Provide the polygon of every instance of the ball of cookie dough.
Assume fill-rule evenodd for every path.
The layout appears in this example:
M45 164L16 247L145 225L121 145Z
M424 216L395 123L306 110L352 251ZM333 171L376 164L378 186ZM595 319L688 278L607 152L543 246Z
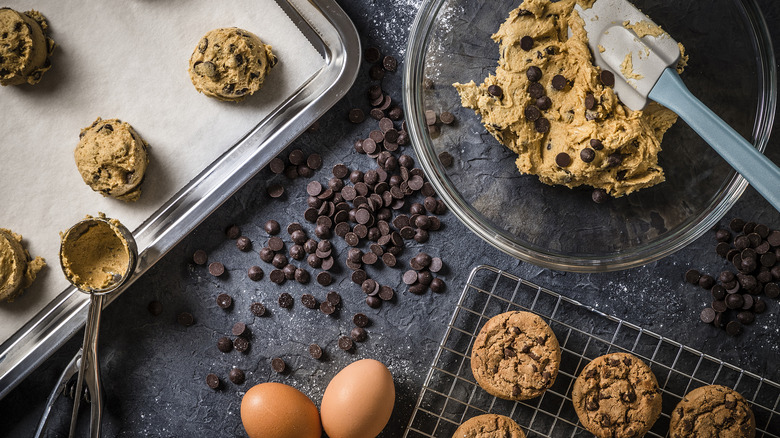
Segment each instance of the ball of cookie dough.
M13 301L21 292L32 284L36 277L38 272L45 266L45 260L40 257L32 259L29 253L22 245L22 236L19 235L9 230L0 228L0 300Z
M484 414L471 418L459 426L451 438L491 438L495 437L508 438L524 438L526 436L517 423L510 418L502 415L492 414Z
M33 10L21 13L9 8L0 8L0 86L17 85L25 83L34 84L39 82L44 72L48 70L51 66L49 58L55 47L54 41L46 35L48 24L44 17L38 12Z
M90 126L81 130L79 143L74 152L75 161L84 182L94 190L104 195L125 201L135 201L139 199L141 192L140 185L143 180L149 162L148 153L148 145L130 125L117 119L104 120L98 117L96 121Z
M266 45L255 35L245 30L233 27L216 29L209 32L201 39L191 57L189 67L189 75L196 89L206 95L225 101L239 101L259 90L263 84L269 71L276 64L277 59L271 50L271 46Z

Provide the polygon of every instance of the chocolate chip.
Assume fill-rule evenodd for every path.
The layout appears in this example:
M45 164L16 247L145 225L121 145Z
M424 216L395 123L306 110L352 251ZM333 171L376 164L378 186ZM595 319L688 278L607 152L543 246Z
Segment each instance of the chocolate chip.
M603 203L607 201L609 197L604 189L594 189L592 193L592 199L595 203L599 204Z
M591 110L595 107L596 103L596 101L594 95L590 93L588 93L585 98L584 104L585 104L586 109Z
M390 287L385 285L380 286L380 287L378 295L381 300L386 301L392 300L395 294L394 290Z
M550 108L552 104L552 103L551 99L547 96L542 96L536 100L536 105L540 110L544 111Z
M269 167L272 172L276 174L280 174L284 172L285 168L285 164L283 160L281 158L275 157L277 158L272 159L270 163L269 162Z
M275 254L272 261L272 265L277 268L281 269L288 265L288 261L286 256L284 254L278 253L276 254Z
M327 286L331 284L332 283L332 279L331 275L327 272L319 272L321 273L317 274L316 279L319 284L323 286Z
M520 43L521 48L525 51L529 51L533 48L534 44L534 39L530 36L526 35L521 38Z
M439 278L433 278L433 279L430 284L430 288L433 292L438 293L444 292L446 288L446 283L445 285L444 281Z
M274 372L281 373L285 372L286 368L286 364L283 359L282 359L278 357L274 357L271 362L271 366Z
M320 304L320 311L326 315L330 315L334 313L336 309L335 310L335 306L331 303L327 301L325 301Z
M741 323L737 321L731 321L726 324L726 330L728 334L732 336L736 336L742 333L743 328Z
M389 55L384 57L382 64L383 67L386 71L393 72L397 69L397 60L393 57Z
M566 153L562 152L557 155L555 160L557 165L560 167L568 167L571 163L571 157Z
M503 91L501 87L497 85L493 84L488 87L488 93L493 96L498 97L499 99L503 97ZM428 111L426 111L426 119L428 119ZM427 124L431 125L431 122ZM435 124L435 120L434 118L434 122ZM435 117L435 112L434 115Z
M301 284L305 284L309 283L310 279L310 275L309 272L301 268L296 268L294 274L294 278L297 282Z
M271 198L278 198L282 196L284 192L284 187L278 184L273 184L267 188L267 192Z
M617 166L621 164L623 159L622 155L618 152L616 152L609 155L607 162L608 167L613 167Z
M250 344L249 340L243 337L238 337L233 340L234 349L239 352L245 352L249 350Z
M608 87L613 87L615 83L615 79L614 74L610 71L606 70L602 70L600 74L600 79L603 85L607 86Z
M317 153L311 153L313 154L309 155L306 161L306 166L311 169L313 170L317 170L321 168L323 160L322 159L321 155Z
M210 373L206 376L206 382L209 388L216 390L220 388L221 384L221 382L219 378L216 374Z
M375 47L368 47L364 52L364 58L366 62L373 64L379 61L381 56L379 49Z
M224 353L229 353L233 348L233 342L227 337L221 337L217 342L217 346L219 350L220 351Z
M559 91L564 89L567 85L567 79L562 75L558 74L552 77L551 84L553 88Z
M534 123L535 130L540 133L544 134L550 131L550 123L548 119L544 118L538 118Z
M708 324L713 322L715 318L716 313L715 310L710 307L703 309L700 315L700 317L701 321Z
M530 105L525 108L524 113L525 118L530 121L534 121L538 120L541 116L541 112L538 107L534 105Z
M219 262L213 262L209 265L208 269L209 273L213 276L218 277L222 276L225 272L225 268L223 264Z
M354 345L352 339L349 339L351 338L345 336L341 336L338 340L338 347L343 350L346 351L352 350Z
M754 302L753 309L754 313L756 314L760 314L766 311L766 302L763 300L757 298Z
M350 337L356 342L364 342L367 338L367 333L365 329L360 327L355 327L351 330L350 335Z
M712 307L715 311L720 313L725 312L728 308L724 300L716 300L712 302Z
M251 313L255 315L256 316L260 317L264 316L266 312L266 308L265 307L262 303L256 302L251 304L250 309Z
M767 237L767 242L773 247L780 247L780 231L771 231Z
M309 353L311 357L317 360L321 359L323 355L323 351L321 347L317 344L311 344L308 348Z
M236 244L237 248L241 251L245 252L250 250L251 248L251 241L248 237L244 236L242 236L237 239Z
M264 228L266 232L270 235L275 235L279 233L281 229L280 225L277 221L273 220L270 220L265 223Z
M331 305L335 307L340 305L341 301L341 295L334 291L329 291L326 296L326 299Z
M365 116L362 110L358 108L353 108L355 109L350 110L348 116L350 122L357 124L361 123L365 120Z
M281 293L278 299L278 303L280 307L287 309L292 308L294 301L293 297L288 293L286 292L282 292L284 293Z
M208 259L207 254L204 250L196 250L193 255L193 262L198 265L204 265L206 264Z
M764 293L767 297L772 298L778 298L780 295L780 286L776 283L769 283L764 286Z
M227 309L231 307L233 302L232 298L229 294L222 293L217 296L216 301L217 305L221 308L223 309Z
M242 369L236 368L232 368L229 373L229 380L233 383L237 385L243 384L245 381L245 374Z
M594 150L598 151L603 149L603 143L598 139L591 139L590 141L590 145Z
M246 324L242 322L238 322L233 325L231 331L234 336L243 336L248 337L248 328Z
M739 309L743 306L744 302L742 295L734 293L736 294L731 294L727 295L726 300L726 306L730 309Z
M541 84L537 83L531 83L528 87L527 91L532 98L534 99L538 99L545 95L545 91L543 86Z
M715 284L715 280L712 276L708 275L704 274L706 275L702 275L698 281L698 285L703 288L707 290L710 290Z
M439 117L441 122L446 125L448 125L452 124L455 120L455 118L453 114L447 111L445 111L441 113Z
M743 231L744 227L746 223L744 220L739 218L735 218L730 222L729 226L733 231L738 233Z
M536 66L530 66L526 71L526 75L529 81L534 82L536 82L540 80L542 76L542 72L540 68Z
M583 162L588 163L592 162L595 158L595 152L593 149L589 148L583 148L580 153L580 157Z

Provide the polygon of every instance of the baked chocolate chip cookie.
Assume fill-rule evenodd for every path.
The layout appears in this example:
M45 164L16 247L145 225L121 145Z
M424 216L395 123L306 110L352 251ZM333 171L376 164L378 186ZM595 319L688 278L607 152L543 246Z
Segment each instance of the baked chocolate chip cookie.
M462 424L453 434L453 438L525 438L525 435L517 423L508 417L502 415L490 414L485 414L471 418Z
M513 311L497 315L492 318L483 326L476 339L472 348L471 363L472 372L478 384L490 394L508 400L525 400L539 396L554 383L559 367L561 355L558 341L550 327L538 316L529 312Z
M5 7L0 9L0 85L36 84L40 81L43 73L50 69L51 65L49 59L55 47L54 41L47 35L48 23L42 14L37 11L18 12L12 9Z
M575 382L572 394L572 400L577 414L583 426L599 438L620 438L639 437L648 432L659 416L661 411L662 398L656 378L650 368L642 361L633 355L625 353L611 353L595 359L584 368Z
M189 74L192 82L196 89L206 95L225 101L239 101L259 90L263 84L269 71L278 62L271 50L271 46L265 44L253 33L237 28L220 28L208 32L199 42L190 59Z
M754 415L747 402L738 392L720 385L710 385L697 388L687 394L678 404L672 413L670 423L670 438L692 438L709 437L730 438L753 438L756 432Z

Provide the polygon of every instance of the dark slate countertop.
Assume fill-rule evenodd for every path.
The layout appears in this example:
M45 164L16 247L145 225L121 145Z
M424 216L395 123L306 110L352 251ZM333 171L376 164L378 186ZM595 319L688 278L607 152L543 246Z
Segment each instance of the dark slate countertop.
M717 273L725 264L713 251L714 233L710 232L673 255L641 267L615 273L575 274L543 269L507 256L475 236L450 213L442 216L443 230L433 233L426 244L409 243L401 259L405 265L411 256L422 250L444 259L447 267L440 275L447 283L446 293L411 295L400 281L400 269L368 269L371 276L396 288L396 299L376 309L368 308L359 287L349 280L349 269L343 265L347 247L341 238L333 238L340 262L334 273L335 283L326 289L313 282L303 287L292 281L278 287L267 278L272 267L260 261L257 253L269 238L262 226L271 218L282 223L282 237L289 241L284 229L289 222L301 222L312 236L314 228L304 220L307 179L289 180L264 169L104 311L100 337L100 353L105 390L104 436L245 436L238 412L242 394L254 384L270 381L285 382L303 391L318 404L330 378L353 360L372 357L385 363L394 375L397 395L395 409L382 437L401 437L468 274L474 266L487 263L780 383L780 304L770 299L768 310L739 337L733 338L699 322L699 312L709 301L706 293L682 282L683 273L690 268ZM313 177L325 183L336 163L366 170L376 165L369 157L354 153L353 142L375 128L372 119L355 126L345 118L350 108L363 105L370 80L365 62L352 91L320 120L317 132L306 132L288 148L323 154L324 165ZM0 402L0 435L16 437L32 436L53 384L80 345L82 337L78 334ZM402 61L410 27L419 6L420 0L339 0L356 25L364 47L374 46ZM780 228L780 215L750 187L722 223L736 216ZM221 354L216 347L217 338L228 335L234 322L247 322L253 336L249 352ZM361 311L369 316L368 339L349 354L338 349L335 341L352 330L352 315ZM330 317L301 305L299 297L306 290L322 300L329 289L339 291L344 305ZM220 278L211 277L205 268L191 263L193 251L204 248L210 259L224 263L228 274ZM780 5L770 0L759 0L776 42L780 36ZM240 252L223 231L235 223L254 244L251 252ZM382 86L392 97L401 100L401 71L386 75ZM246 371L247 382L239 386L229 382L226 375L233 365ZM766 155L780 164L780 143L776 127ZM205 385L205 376L213 371L223 379L223 389L215 392ZM232 295L235 304L228 312L217 307L215 297L222 292ZM291 371L281 376L271 370L270 359L278 356L284 359ZM267 197L266 186L272 183L283 183L286 192L280 200ZM291 310L279 308L276 298L285 290L297 299ZM309 357L307 346L315 341L328 352L320 362ZM255 301L263 302L271 313L266 317L253 317L248 306ZM252 265L260 265L267 275L255 283L245 273ZM196 324L186 328L175 321L180 312L192 312ZM162 314L154 317L146 308L153 299L162 303ZM58 403L59 420L69 420L69 405Z

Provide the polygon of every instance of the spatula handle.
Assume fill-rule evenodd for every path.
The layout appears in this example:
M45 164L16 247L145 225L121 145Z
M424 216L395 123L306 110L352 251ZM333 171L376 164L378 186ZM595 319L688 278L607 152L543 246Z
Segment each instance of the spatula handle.
M760 152L693 95L689 91L673 68L667 68L663 73L651 91L648 97L675 112L760 193L776 210L780 211L780 168Z

